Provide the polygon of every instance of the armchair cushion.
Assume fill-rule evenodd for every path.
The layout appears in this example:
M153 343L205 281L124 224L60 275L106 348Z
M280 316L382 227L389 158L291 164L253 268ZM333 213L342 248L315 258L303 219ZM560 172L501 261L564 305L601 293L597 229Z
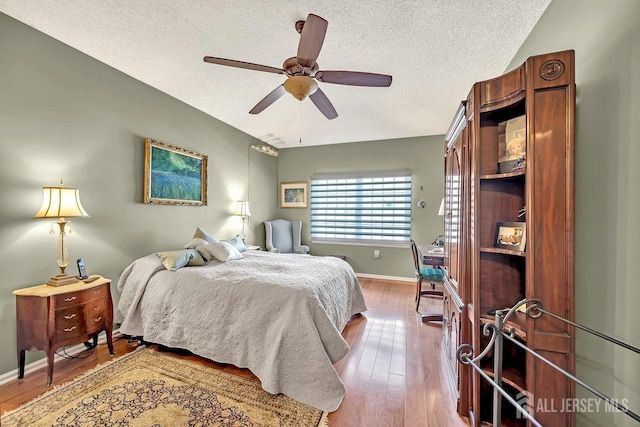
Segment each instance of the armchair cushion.
M294 253L301 254L307 254L309 251L309 246L305 245L298 245L294 246Z

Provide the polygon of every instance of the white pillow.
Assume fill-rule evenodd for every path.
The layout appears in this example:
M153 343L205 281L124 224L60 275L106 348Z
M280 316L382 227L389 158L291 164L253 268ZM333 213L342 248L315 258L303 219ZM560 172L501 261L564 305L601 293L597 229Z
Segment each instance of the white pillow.
M206 251L212 256L216 258L218 261L225 262L228 260L242 259L243 255L232 245L226 242L219 242L217 243L210 243L205 246Z
M197 227L197 229L194 235L193 234L193 238L199 238L204 240L208 243L216 243L220 241L214 237L210 235L205 231Z
M201 238L192 238L188 243L183 246L184 249L196 249L200 254L206 261L210 261L213 257L206 251L205 247L209 242Z

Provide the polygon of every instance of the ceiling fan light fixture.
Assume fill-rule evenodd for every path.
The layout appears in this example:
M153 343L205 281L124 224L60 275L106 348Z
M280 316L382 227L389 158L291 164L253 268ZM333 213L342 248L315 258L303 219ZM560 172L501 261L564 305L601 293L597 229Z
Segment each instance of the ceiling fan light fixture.
M285 81L283 85L286 91L288 92L300 101L311 95L317 91L318 85L315 80L309 77L303 76L292 76Z

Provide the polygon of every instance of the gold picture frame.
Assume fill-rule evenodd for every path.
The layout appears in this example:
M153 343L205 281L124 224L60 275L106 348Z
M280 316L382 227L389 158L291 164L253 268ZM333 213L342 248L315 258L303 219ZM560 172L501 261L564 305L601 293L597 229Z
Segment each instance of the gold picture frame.
M145 138L145 147L144 190L144 204L203 206L207 205L207 156L185 149L154 140L150 138Z
M280 185L280 208L308 208L308 182L282 182Z

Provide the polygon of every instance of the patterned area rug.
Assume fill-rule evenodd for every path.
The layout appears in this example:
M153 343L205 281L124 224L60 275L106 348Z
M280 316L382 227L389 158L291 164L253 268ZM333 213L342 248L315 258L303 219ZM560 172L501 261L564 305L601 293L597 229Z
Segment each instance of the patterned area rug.
M288 426L294 427L327 425L326 416L322 411L305 405L283 395L272 395L262 390L258 382L203 366L199 364L145 348L141 348L109 363L99 366L73 381L59 386L2 417L1 422L2 427L17 426L165 426Z

